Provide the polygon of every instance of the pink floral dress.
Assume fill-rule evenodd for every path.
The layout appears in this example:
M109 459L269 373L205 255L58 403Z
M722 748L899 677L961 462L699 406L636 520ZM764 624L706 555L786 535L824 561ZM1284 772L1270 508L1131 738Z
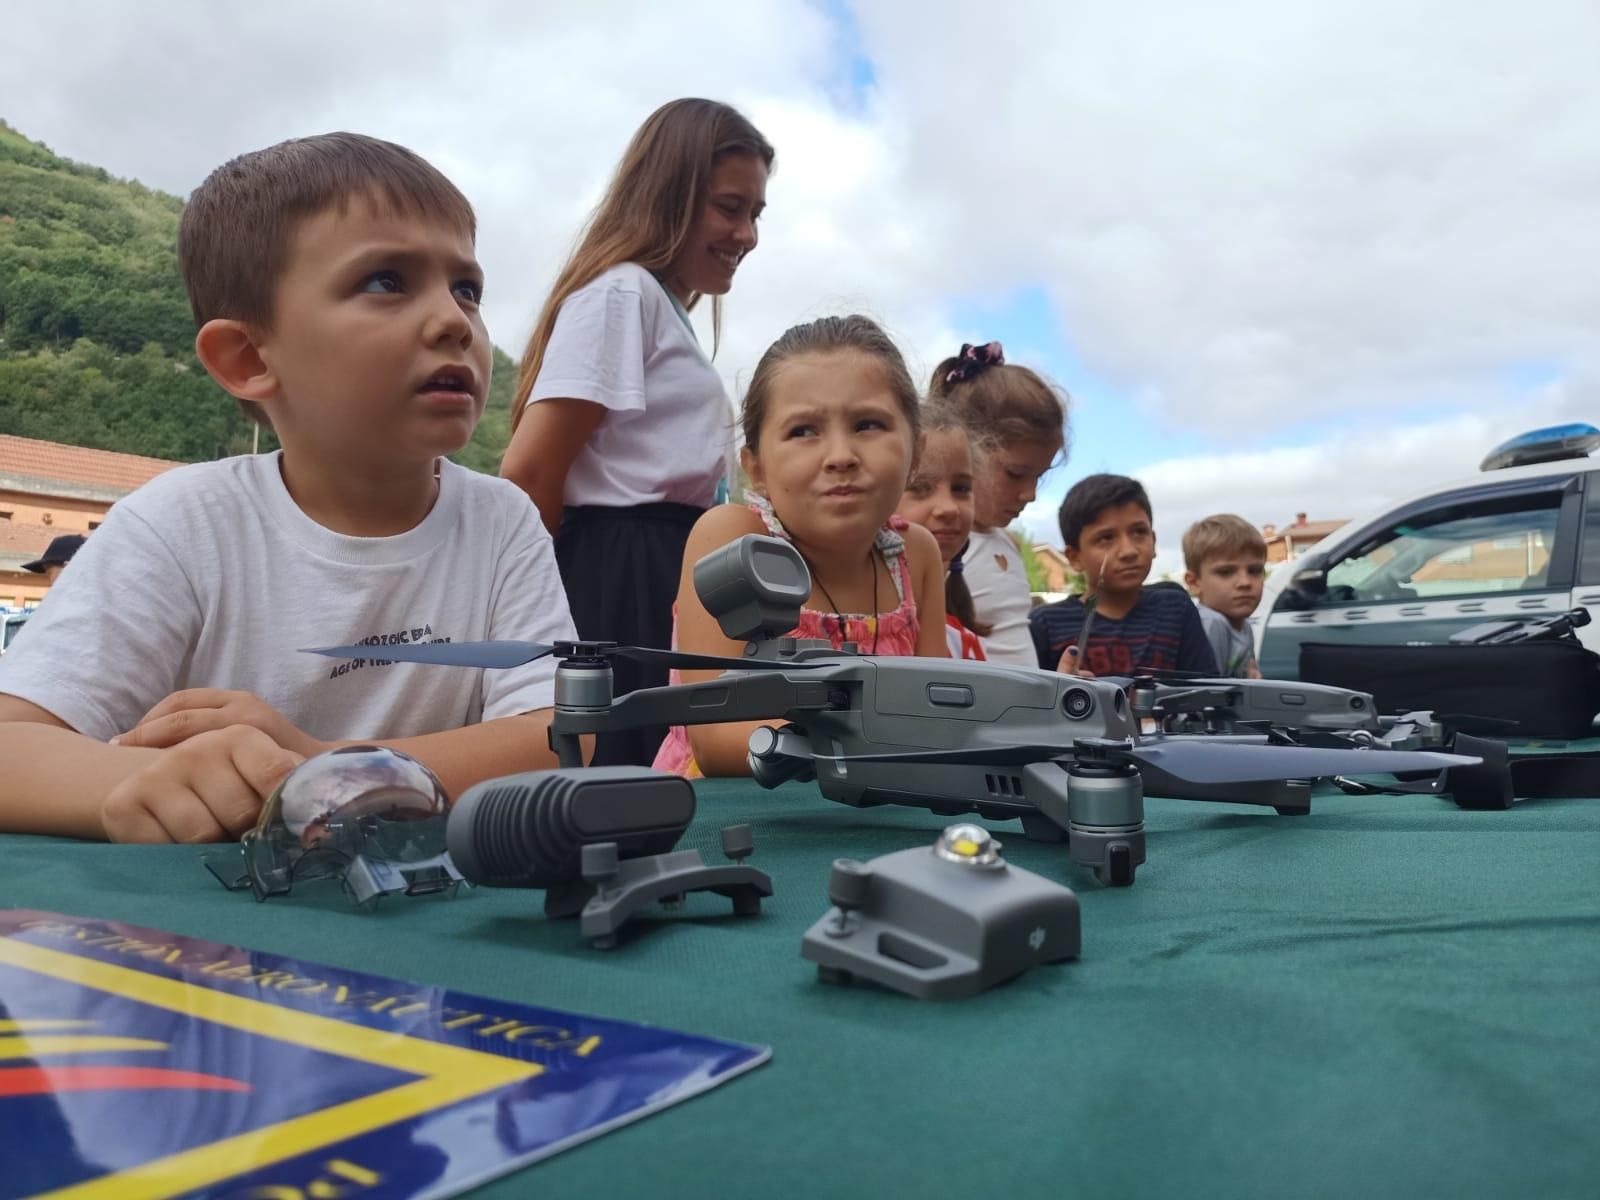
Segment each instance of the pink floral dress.
M885 560L899 600L895 610L880 614L837 614L803 607L798 625L786 636L828 641L836 650L846 641L855 642L863 653L908 656L917 654L920 628L902 531L909 524L896 514L878 533L875 545ZM656 756L652 767L690 778L703 777L695 760L684 726L672 726ZM788 540L788 536L766 499L749 493L744 499L761 516L769 534ZM679 672L672 671L671 683L681 682Z

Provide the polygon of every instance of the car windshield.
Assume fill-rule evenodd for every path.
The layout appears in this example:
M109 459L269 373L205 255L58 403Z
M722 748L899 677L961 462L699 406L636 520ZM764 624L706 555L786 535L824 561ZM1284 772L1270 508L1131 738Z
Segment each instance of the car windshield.
M1329 599L1367 601L1528 590L1545 587L1558 512L1553 500L1548 507L1502 512L1454 515L1431 523L1401 524L1356 548L1356 552L1335 564L1328 572Z

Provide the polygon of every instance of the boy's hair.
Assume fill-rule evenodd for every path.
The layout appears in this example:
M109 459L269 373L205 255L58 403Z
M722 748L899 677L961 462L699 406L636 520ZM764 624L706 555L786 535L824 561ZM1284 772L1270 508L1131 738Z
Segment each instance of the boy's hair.
M957 429L965 435L974 474L978 472L984 448L962 413L945 398L927 400L922 404L920 414L921 433L925 435ZM948 570L945 575L946 610L980 638L992 634L992 625L979 620L969 586L964 579L964 568Z
M197 326L217 318L243 321L264 331L272 328L274 291L288 265L290 241L300 223L334 205L343 212L353 197L366 196L399 212L418 215L460 229L475 240L475 213L464 195L437 169L409 149L386 141L345 131L289 140L239 156L213 171L185 203L178 234L179 263ZM266 412L254 402L239 400L240 409L253 421L267 425Z
M1005 363L997 342L943 360L934 371L929 388L929 397L946 400L959 410L988 446L1027 441L1060 445L1062 453L1068 450L1067 414L1069 397L1029 368Z
M1263 535L1257 528L1241 517L1234 514L1215 514L1201 519L1190 526L1183 536L1182 545L1186 569L1198 576L1207 558L1227 555L1251 555L1266 559L1267 546Z
M569 296L614 266L631 262L654 272L668 267L681 252L705 204L714 168L728 154L757 156L770 171L775 157L774 148L750 121L729 105L711 100L690 98L668 102L649 116L633 136L606 191L547 296L520 361L517 390L512 409L512 428L520 421L539 372L560 307ZM713 298L713 354L720 337L721 300ZM692 295L686 307L692 309L698 298Z
M767 411L774 380L787 361L805 354L853 351L870 356L878 362L911 430L913 449L919 445L921 430L920 398L902 356L886 332L868 317L855 314L839 317L827 317L790 327L764 352L753 373L742 403L741 424L746 447L757 454L761 427Z
M1076 483L1067 493L1059 511L1060 530L1065 547L1076 549L1083 529L1107 509L1136 503L1153 522L1153 513L1146 491L1137 480L1125 476L1101 473L1088 476Z

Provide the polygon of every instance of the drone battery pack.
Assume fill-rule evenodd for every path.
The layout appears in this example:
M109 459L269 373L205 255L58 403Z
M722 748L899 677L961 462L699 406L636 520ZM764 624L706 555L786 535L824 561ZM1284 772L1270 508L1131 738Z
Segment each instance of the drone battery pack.
M1362 644L1306 643L1301 648L1299 671L1301 680L1373 693L1380 712L1391 713L1422 710L1515 723L1507 732L1512 737L1580 738L1589 736L1600 705L1600 657L1571 638L1503 644L1446 644L1415 646Z

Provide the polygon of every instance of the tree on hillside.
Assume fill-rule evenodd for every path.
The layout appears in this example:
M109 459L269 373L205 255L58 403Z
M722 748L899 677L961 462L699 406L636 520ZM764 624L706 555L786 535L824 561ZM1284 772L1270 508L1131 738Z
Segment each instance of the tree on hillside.
M193 354L194 323L176 261L176 241L183 200L56 155L0 121L0 433L192 462L250 451L256 431L234 402L215 385ZM495 472L508 440L515 363L496 349L493 387L483 422L456 460L477 470ZM276 448L276 438L263 429L261 449Z

